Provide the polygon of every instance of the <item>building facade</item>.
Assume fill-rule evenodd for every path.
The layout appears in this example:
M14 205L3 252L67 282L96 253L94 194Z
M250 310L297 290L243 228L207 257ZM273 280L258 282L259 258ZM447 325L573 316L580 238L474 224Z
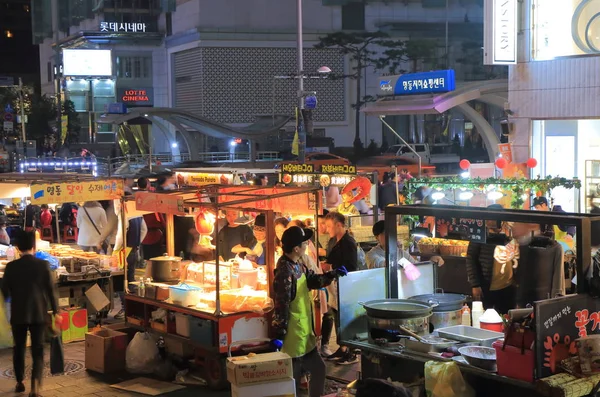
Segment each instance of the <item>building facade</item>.
M276 78L296 74L296 10L294 1L265 0L216 2L209 0L152 0L148 2L112 0L97 1L73 0L79 6L65 11L63 2L34 0L46 18L34 14L34 32L40 45L40 65L43 92L53 94L56 90L53 70L58 60L53 42L61 48L83 48L112 49L114 76L102 79L63 79L64 91L86 118L89 127L81 133L81 139L108 141L116 135L106 127L97 127L94 122L106 103L123 100L123 92L143 91L150 97L152 106L179 108L218 122L234 126L246 126L260 115L284 114L293 115L297 99L297 80ZM351 61L335 49L318 50L313 47L327 33L339 31L382 30L399 39L405 40L429 38L436 40L435 62L418 65L422 68L442 67L456 69L458 80L488 79L489 70L482 67L479 62L483 36L482 0L411 0L399 1L303 0L304 73L315 73L320 66L328 66L336 75L348 75L352 67ZM336 146L352 146L356 128L353 105L356 100L356 84L350 79L307 79L304 90L316 92L319 102L314 115L314 135L333 138ZM359 123L361 141L367 146L371 140L380 144L386 135L379 119L361 115ZM291 129L260 143L259 149L279 150L289 144ZM363 93L377 95L379 71L368 69L361 89ZM229 143L199 135L203 149L225 149ZM133 32L119 30L122 23L146 23L146 32ZM389 120L402 133L408 134L406 119L398 117ZM455 129L464 131L464 117L456 116ZM154 143L168 151L168 141ZM57 19L61 30L56 33ZM150 6L138 7L141 2ZM413 67L410 61L406 69Z
M527 0L519 3L518 44L518 64L509 67L509 99L507 105L511 114L511 139L516 160L522 162L533 156L539 164L532 172L532 176L560 176L568 178L576 177L584 181L592 170L586 168L586 161L600 159L600 105L597 99L600 93L600 78L597 71L600 66L600 42L598 36L600 1L566 0L558 2L551 0ZM584 188L579 197L571 191L556 189L552 193L555 203L563 206L566 210L589 209L592 194Z

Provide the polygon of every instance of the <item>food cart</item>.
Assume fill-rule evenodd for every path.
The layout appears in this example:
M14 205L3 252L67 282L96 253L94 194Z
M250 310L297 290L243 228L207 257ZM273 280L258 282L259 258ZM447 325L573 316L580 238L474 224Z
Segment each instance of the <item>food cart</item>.
M241 288L243 278L254 269L243 268L244 262L223 261L217 255L212 259L182 262L175 256L175 240L185 238L175 234L176 217L194 217L198 244L211 251L219 252L219 238L211 239L215 234L217 213L222 210L230 210L261 213L265 215L267 225L274 225L275 214L283 212L304 213L311 211L317 213L319 200L318 189L310 188L298 188L208 185L200 188L166 192L135 192L136 211L166 214L166 242L167 253L175 262L178 274L169 280L146 282L143 297L139 285L135 294L128 290L125 299L126 322L129 326L150 331L164 338L170 351L179 351L182 357L192 356L197 364L204 368L206 381L215 389L227 385L225 373L225 358L229 347L236 342L268 337L268 318L270 289L275 264L274 227L266 227L265 253L266 265L259 269L258 279ZM161 309L166 312L165 321L161 323L155 321L154 313ZM151 258L152 274L156 276L155 261ZM233 348L234 353L244 346ZM264 280L260 275L264 270Z
M400 216L432 216L438 219L450 219L462 224L468 224L471 219L479 222L485 228L486 221L516 222L527 225L550 224L567 224L577 227L576 265L577 275L585 274L591 262L590 227L593 222L600 222L600 218L584 214L539 213L534 211L512 210L494 210L472 207L408 205L386 207L387 268L367 270L350 274L339 280L340 319L340 338L343 344L362 350L361 368L362 378L380 378L409 383L424 376L425 363L432 361L450 361L440 355L417 351L400 343L377 343L378 331L397 332L400 325L411 326L429 321L430 311L409 325L405 318L381 319L364 310L359 302L365 302L364 306L369 307L369 302L384 299L411 298L416 292L430 294L435 292L436 274L430 279L422 269L428 269L430 265L426 262L417 266L423 275L412 283L406 279L398 264L396 218ZM502 375L507 369L507 364L520 370L518 377L543 381L559 371L568 371L568 363L577 352L576 338L599 332L595 318L599 309L597 301L587 294L587 285L582 282L578 289L578 294L533 301L533 328L526 331L535 341L532 349L523 339L522 346L501 366L499 348L497 372L484 370L460 361L456 361L463 376L480 396L532 396L541 395L533 382ZM480 243L484 234L465 228L463 238ZM531 275L535 265L523 259L518 268L524 275ZM430 327L414 328L410 329L422 335L429 334ZM582 375L572 370L575 379ZM510 338L510 333L499 337Z
M71 245L55 244L39 239L36 244L38 253L50 260L56 282L59 308L66 310L63 328L63 342L82 340L87 330L88 318L87 313L97 313L86 296L86 292L96 285L110 298L113 294L115 281L122 273L116 268L110 256L82 252ZM19 200L22 205L28 197L32 205L47 204L56 210L56 237L60 243L60 229L58 213L61 203L116 199L123 195L123 181L116 178L102 179L72 174L22 174L3 174L0 183L0 197L8 208L13 204L12 199ZM14 229L23 229L23 214L13 217L21 221L9 226ZM111 303L102 310L104 314L112 308L112 299ZM18 214L25 211L18 209L11 209L13 213ZM5 255L6 247L3 247L1 255ZM41 238L44 231L39 229Z

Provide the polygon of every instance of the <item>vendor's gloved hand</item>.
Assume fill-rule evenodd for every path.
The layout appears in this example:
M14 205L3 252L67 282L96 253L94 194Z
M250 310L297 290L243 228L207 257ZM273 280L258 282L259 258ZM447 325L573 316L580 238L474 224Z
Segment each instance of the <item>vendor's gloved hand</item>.
M283 345L283 341L280 339L272 339L270 343L272 347L273 347L277 350L280 351Z
M347 269L343 266L340 267L334 270L335 275L338 277L342 277L347 275L348 273Z

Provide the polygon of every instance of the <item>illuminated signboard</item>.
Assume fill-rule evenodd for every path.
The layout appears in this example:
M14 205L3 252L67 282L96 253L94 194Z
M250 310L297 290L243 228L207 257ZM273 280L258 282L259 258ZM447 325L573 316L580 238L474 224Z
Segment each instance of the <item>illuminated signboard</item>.
M505 65L517 63L517 39L518 33L517 29L518 17L518 0L484 0L484 19L486 23L484 26L484 64L489 65ZM536 28L544 25L542 24L536 24ZM571 17L567 19L571 24Z
M122 102L129 106L153 106L153 88L120 88L117 90L118 96L118 102Z
M102 21L100 24L100 32L117 32L146 33L146 23L120 23L116 22Z
M100 77L105 76L112 76L112 55L111 50L89 49L62 49L63 65L63 70L64 76Z
M381 77L379 83L379 95L384 96L426 94L450 92L456 90L455 74L454 70L439 70L435 71L414 73L392 76Z
M356 166L352 165L342 165L324 164L320 165L306 164L283 164L282 169L283 172L293 174L356 174Z

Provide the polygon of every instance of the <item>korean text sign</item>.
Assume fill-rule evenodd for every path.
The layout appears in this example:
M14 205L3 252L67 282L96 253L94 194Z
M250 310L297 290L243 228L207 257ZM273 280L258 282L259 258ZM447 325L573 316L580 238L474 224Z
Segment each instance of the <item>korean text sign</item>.
M119 199L123 194L123 180L103 180L80 182L52 183L42 184L35 184L30 187L31 195L31 203L36 205L43 204L74 202L78 202Z
M454 70L441 70L439 71L413 73L396 76L388 76L380 78L379 87L379 95L385 96L442 93L454 91L456 89L455 74Z

